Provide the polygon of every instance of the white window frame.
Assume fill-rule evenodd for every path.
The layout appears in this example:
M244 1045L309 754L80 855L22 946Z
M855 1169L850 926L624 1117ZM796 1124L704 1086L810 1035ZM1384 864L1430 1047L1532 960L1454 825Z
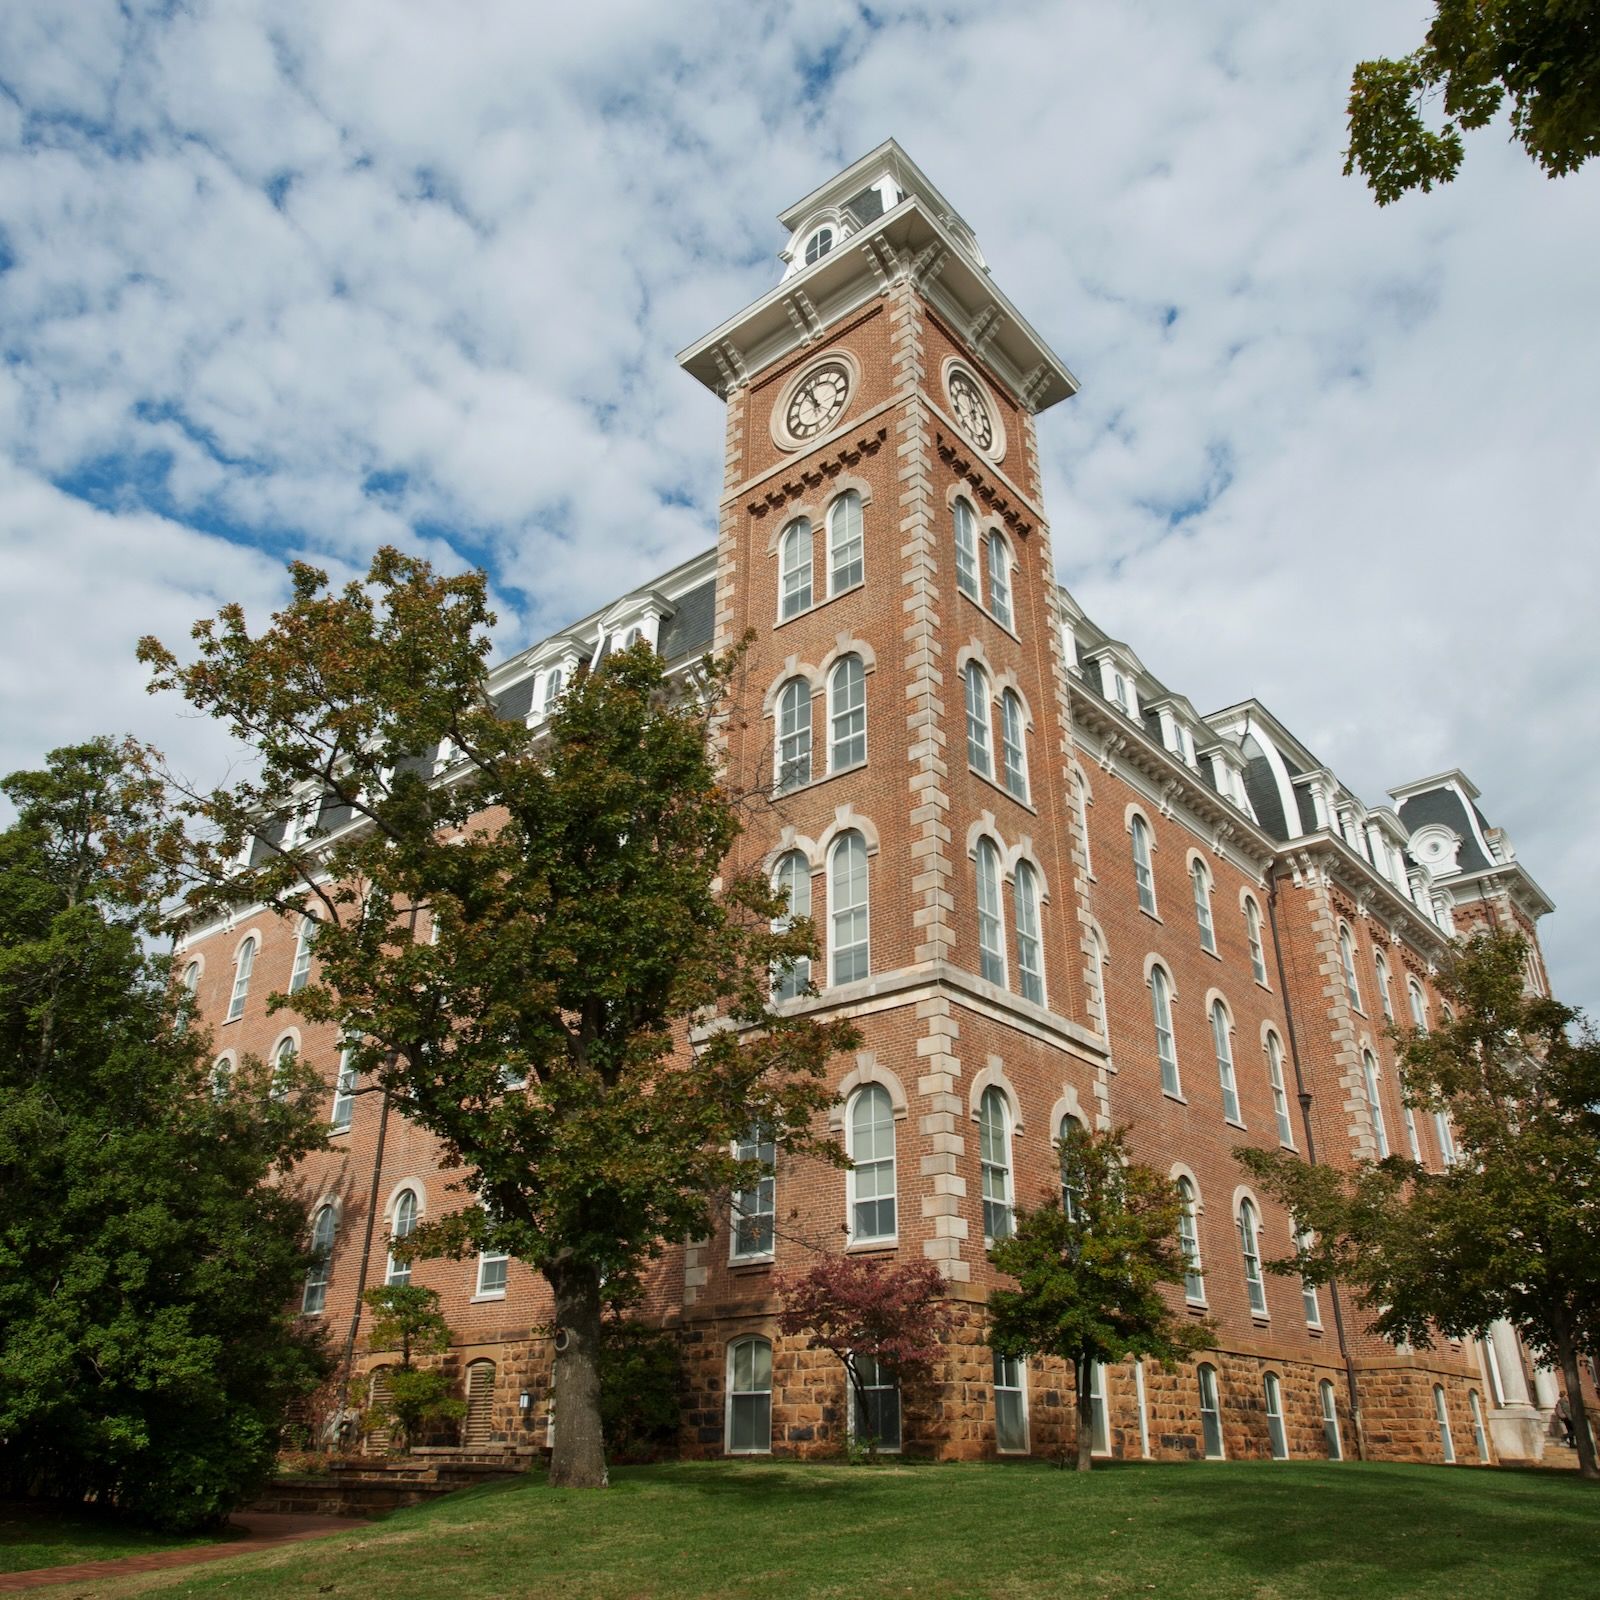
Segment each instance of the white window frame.
M1439 1431L1444 1464L1456 1464L1456 1458L1445 1393L1442 1385L1435 1383L1433 1387L1433 1399L1436 1421Z
M1172 982L1167 970L1159 961L1151 965L1149 982L1158 1064L1160 1068L1163 1093L1175 1098L1182 1098L1181 1074L1177 1055L1172 1006Z
M868 1395L894 1395L895 1434L892 1443L882 1436L876 1439L875 1449L885 1454L900 1453L903 1436L902 1400L899 1382L877 1361L869 1355L852 1353L850 1359L862 1388ZM870 1418L863 1413L861 1397L847 1376L849 1425L851 1438L863 1442L868 1435ZM880 1400L879 1411L881 1421L883 1404Z
M813 230L806 240L802 250L802 258L803 266L809 267L831 252L836 243L836 228L831 224L822 224Z
M1287 1149L1296 1149L1284 1074L1284 1057L1282 1044L1275 1030L1268 1028L1263 1048L1267 1056L1269 1080L1275 1118L1280 1144Z
M828 772L835 773L863 765L867 759L866 673L864 663L859 655L851 653L840 658L831 669L829 680L829 731Z
M774 865L771 882L775 892L786 897L787 912L773 920L772 931L780 933L788 931L795 918L811 918L811 873L810 862L803 851L796 849L785 852ZM801 957L786 969L775 965L771 983L771 994L774 1001L798 998L811 982L811 961L810 957Z
M898 1242L897 1156L894 1105L888 1090L881 1084L868 1082L852 1095L845 1114L847 1153L853 1163L847 1172L847 1238L851 1245L892 1245ZM858 1207L869 1206L880 1209L885 1198L889 1202L891 1225L887 1231L866 1232L861 1229ZM863 1161L861 1143L863 1131L877 1137L872 1158ZM867 1129L857 1127L864 1106L882 1110L880 1115L874 1115ZM865 1198L860 1191L864 1173L873 1174L874 1192ZM883 1154L881 1140L887 1136L887 1155ZM886 1168L887 1194L881 1187Z
M1225 1120L1234 1125L1243 1126L1231 1040L1232 1022L1224 1002L1219 998L1212 1001L1210 1021Z
M814 531L808 518L799 517L787 524L779 536L779 621L785 621L810 609L814 602Z
M1378 1079L1378 1065L1371 1049L1362 1049L1362 1073L1379 1159L1386 1158L1390 1153L1385 1119L1380 1097Z
M795 677L785 683L779 693L777 716L778 737L774 787L780 794L803 786L812 780L813 709L811 684L805 678Z
M953 516L955 540L955 570L957 589L976 602L981 603L975 512L964 498L959 497L954 501Z
M1487 1464L1491 1459L1480 1395L1476 1389L1471 1389L1468 1394L1469 1411L1471 1418L1476 1452L1480 1462Z
M246 1005L258 940L252 934L241 943L235 957L235 974L226 1021L231 1022L241 1019Z
M1207 1303L1204 1284L1204 1269L1200 1250L1198 1225L1199 1205L1198 1190L1193 1180L1186 1174L1180 1174L1176 1181L1180 1197L1179 1236L1180 1248L1185 1258L1185 1299L1189 1305L1203 1306Z
M1020 696L1008 687L1001 694L1001 762L1003 783L1008 793L1024 803L1029 803L1030 789L1026 748L1026 730L1024 713Z
M830 598L862 585L864 581L864 515L861 495L854 490L847 490L835 499L828 512L828 592Z
M1153 841L1149 825L1142 816L1134 814L1129 827L1139 909L1153 917L1159 916L1153 871L1152 849Z
M1048 1003L1042 949L1042 920L1037 872L1027 860L1017 862L1013 882L1013 894L1016 925L1019 984L1023 997L1043 1007Z
M983 1238L986 1249L998 1240L1011 1237L1014 1227L1014 1193L1011 1108L1007 1095L995 1084L984 1089L979 1104L979 1141ZM997 1234L991 1231L992 1222L1002 1222L1005 1232Z
M1213 1364L1204 1361L1196 1368L1200 1402L1203 1456L1209 1460L1225 1460L1226 1456L1220 1405L1220 1386L1217 1370Z
M400 1262L395 1259L392 1248L393 1243L408 1237L415 1229L420 1212L420 1201L416 1188L408 1186L400 1190L394 1200L391 1214L390 1249L387 1255L385 1286L405 1286L411 1283L412 1265L410 1261Z
M474 1292L472 1297L474 1301L500 1300L506 1297L509 1279L509 1253L502 1250L481 1250L477 1260Z
M987 836L979 838L975 851L975 872L977 923L979 954L979 976L999 987L1008 988L1008 966L1004 934L1002 864L999 851Z
M1253 1318L1265 1320L1269 1315L1260 1255L1260 1224L1256 1204L1248 1197L1242 1197L1239 1203L1236 1220L1248 1306Z
M987 608L997 623L1009 631L1014 629L1010 573L1011 563L1009 549L1003 536L996 530L991 530L985 541L985 553L988 565Z
M1190 863L1190 875L1201 949L1215 956L1217 949L1212 910L1212 892L1211 875L1203 860L1197 854Z
M775 1144L769 1130L753 1126L743 1137L734 1141L731 1152L736 1160L761 1162L763 1170L753 1187L735 1191L730 1198L730 1261L771 1260L775 1253L776 1227ZM753 1241L747 1244L741 1241L741 1230L747 1224L753 1224Z
M330 1115L330 1130L336 1132L348 1132L353 1125L354 1097L359 1082L358 1075L349 1063L354 1048L346 1043L341 1049L335 1082L334 1095Z
M971 769L987 779L993 777L992 734L990 723L991 702L988 675L977 660L969 660L962 671L968 762Z
M1264 950L1262 921L1260 908L1253 896L1246 895L1244 903L1248 942L1254 981L1263 988L1269 987Z
M1263 1375L1263 1399L1269 1435L1269 1447L1272 1460L1288 1460L1290 1456L1283 1410L1281 1381L1275 1372L1269 1371Z
M308 915L302 918L298 929L288 993L293 994L305 989L309 981L313 943L317 924L316 919Z
M1340 923L1338 939L1343 975L1348 1002L1357 1013L1365 1016L1355 963L1354 935L1348 925Z
M284 1079L285 1070L292 1067L300 1052L297 1040L291 1035L280 1039L274 1048L271 1078L269 1084L269 1097L272 1101L282 1103L288 1096L288 1086Z
M320 1315L325 1310L327 1289L331 1279L332 1255L337 1232L337 1210L330 1201L319 1206L313 1218L311 1237L312 1262L307 1268L302 1297L301 1315Z
M993 1359L993 1387L997 1454L1028 1454L1030 1440L1027 1371L1026 1361L1019 1357L1004 1357L995 1352ZM1017 1427L1021 1442L1008 1445L1001 1442L1004 1432L1001 1423L1002 1395L1016 1395Z
M771 1341L760 1335L747 1335L729 1342L726 1359L726 1400L724 1434L724 1453L730 1455L770 1455L772 1448L772 1400L773 1390ZM738 1446L734 1443L734 1422L738 1401L765 1400L766 1443ZM738 1352L747 1348L752 1352L751 1387L738 1388ZM755 1368L761 1364L753 1353L762 1346L766 1351L766 1388L754 1388Z
M853 828L838 835L830 850L828 880L829 972L831 986L861 980L870 974L870 866L866 838ZM845 942L846 931L852 936Z
M1331 1380L1324 1379L1319 1382L1318 1388L1325 1447L1329 1461L1343 1461L1342 1438L1338 1416L1335 1386Z
M1390 1022L1394 1021L1389 968L1382 950L1374 950L1374 970L1379 992L1380 1005L1383 1017Z
M1303 1311L1308 1329L1320 1331L1323 1325L1321 1317L1317 1286L1307 1278L1301 1277ZM1290 1221L1291 1246L1298 1252L1310 1247L1314 1237L1307 1231L1300 1230Z

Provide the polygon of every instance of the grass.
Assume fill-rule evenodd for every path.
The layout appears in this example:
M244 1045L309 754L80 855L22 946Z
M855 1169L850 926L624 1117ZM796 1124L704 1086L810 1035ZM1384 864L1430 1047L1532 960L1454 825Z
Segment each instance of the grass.
M107 1560L214 1542L216 1535L181 1536L142 1530L89 1512L67 1513L48 1507L0 1502L0 1575L79 1562Z
M1568 1474L1349 1464L1112 1465L1083 1478L1038 1463L866 1466L706 1463L620 1470L606 1493L556 1493L537 1477L470 1490L342 1535L115 1584L75 1585L80 1600L154 1593L233 1597L466 1600L559 1596L564 1600L656 1600L707 1595L742 1600L913 1596L920 1599L1188 1596L1248 1600L1342 1600L1346 1597L1436 1597L1440 1600L1558 1600L1600 1592L1600 1491Z

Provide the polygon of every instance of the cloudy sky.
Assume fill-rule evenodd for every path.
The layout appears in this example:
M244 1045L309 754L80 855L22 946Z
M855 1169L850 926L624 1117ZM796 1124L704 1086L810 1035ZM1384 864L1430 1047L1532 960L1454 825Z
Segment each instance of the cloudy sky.
M284 594L283 561L302 554L344 574L386 541L493 574L507 649L527 642L711 543L720 459L719 404L675 367L674 354L776 281L777 210L893 134L973 224L999 282L1079 375L1083 393L1041 419L1060 574L1095 618L1204 711L1256 694L1371 802L1391 784L1459 764L1560 909L1545 933L1558 988L1600 1008L1600 878L1592 821L1600 722L1594 265L1600 258L1600 169L1550 183L1494 129L1476 137L1457 185L1381 211L1340 169L1344 102L1353 62L1415 44L1429 6L1383 0L1033 4L700 4L235 0L8 0L0 25L0 771L95 731L136 730L203 774L223 755L212 730L144 694L131 646L146 631L180 643L193 619L236 597L261 614Z

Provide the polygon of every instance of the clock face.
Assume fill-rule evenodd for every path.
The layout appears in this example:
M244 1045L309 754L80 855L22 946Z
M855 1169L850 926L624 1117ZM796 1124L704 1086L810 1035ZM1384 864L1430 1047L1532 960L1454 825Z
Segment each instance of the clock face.
M843 411L849 392L849 373L841 362L828 362L818 367L804 377L791 396L784 417L784 427L794 440L806 440L817 436L827 429Z
M993 418L986 399L975 380L958 368L950 372L947 382L948 393L957 422L978 447L986 452L992 450L995 434Z

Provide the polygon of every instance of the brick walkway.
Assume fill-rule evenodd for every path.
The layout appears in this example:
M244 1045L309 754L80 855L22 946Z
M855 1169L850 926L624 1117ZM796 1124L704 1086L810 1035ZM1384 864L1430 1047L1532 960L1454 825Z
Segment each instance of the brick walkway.
M348 1518L246 1512L231 1519L232 1526L243 1531L244 1537L221 1542L117 1559L84 1562L0 1575L0 1593L13 1593L67 1583L80 1583L95 1579L118 1578L151 1571L194 1565L268 1548L281 1543L365 1530L372 1524Z

